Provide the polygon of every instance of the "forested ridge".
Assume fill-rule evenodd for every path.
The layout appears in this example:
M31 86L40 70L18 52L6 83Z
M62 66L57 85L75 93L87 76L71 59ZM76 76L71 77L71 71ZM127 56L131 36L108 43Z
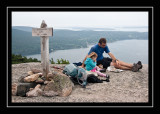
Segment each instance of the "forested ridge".
M64 29L54 29L53 27L53 37L50 37L49 40L49 52L59 50L69 49L80 48L86 48L88 44L94 44L98 42L99 38L104 37L107 39L107 42L112 42L122 40L135 39L144 40L148 40L148 32L135 32L117 31L100 31L86 30L76 31ZM12 29L12 39L11 37L12 45L12 54L20 54L24 56L27 55L36 54L40 54L41 49L40 46L40 37L32 37L32 27L17 26L13 26Z

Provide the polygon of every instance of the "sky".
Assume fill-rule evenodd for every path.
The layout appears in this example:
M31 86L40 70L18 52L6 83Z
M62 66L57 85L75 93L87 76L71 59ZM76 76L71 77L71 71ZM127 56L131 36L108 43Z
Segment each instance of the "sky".
M12 26L25 26L36 27L40 27L42 20L46 20L45 21L49 28L50 27L56 28L75 27L94 27L99 28L118 27L126 27L133 26L137 27L142 26L148 26L148 12L12 12Z

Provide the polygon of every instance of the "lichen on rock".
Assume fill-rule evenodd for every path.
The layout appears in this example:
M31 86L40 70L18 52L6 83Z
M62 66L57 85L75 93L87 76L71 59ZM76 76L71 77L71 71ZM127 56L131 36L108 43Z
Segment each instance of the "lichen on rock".
M65 75L60 73L54 72L53 73L53 80L48 83L44 89L44 91L53 91L57 92L59 96L68 96L72 91L73 84L72 83L68 76Z

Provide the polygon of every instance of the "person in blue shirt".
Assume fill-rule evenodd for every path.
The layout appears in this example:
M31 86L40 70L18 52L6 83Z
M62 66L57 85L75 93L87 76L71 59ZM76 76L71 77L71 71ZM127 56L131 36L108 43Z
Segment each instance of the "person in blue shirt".
M84 68L85 64L84 63L90 53L95 52L98 56L96 60L97 61L97 65L98 65L102 64L104 69L105 68L106 68L110 66L114 66L116 68L126 70L132 70L134 72L140 71L138 70L142 68L142 64L141 61L138 61L138 63L131 64L121 61L117 59L116 58L110 51L107 45L107 41L106 38L100 38L99 42L97 43L99 44L97 44L92 47L91 48L90 50L83 61L82 66L80 66ZM103 53L106 52L110 57L111 58L107 57L103 57Z

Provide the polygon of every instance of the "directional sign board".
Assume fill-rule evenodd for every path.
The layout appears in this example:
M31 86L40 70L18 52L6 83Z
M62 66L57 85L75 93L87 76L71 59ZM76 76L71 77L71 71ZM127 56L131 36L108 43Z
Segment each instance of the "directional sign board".
M32 28L32 36L53 36L53 28Z

